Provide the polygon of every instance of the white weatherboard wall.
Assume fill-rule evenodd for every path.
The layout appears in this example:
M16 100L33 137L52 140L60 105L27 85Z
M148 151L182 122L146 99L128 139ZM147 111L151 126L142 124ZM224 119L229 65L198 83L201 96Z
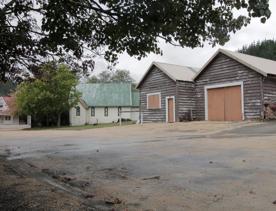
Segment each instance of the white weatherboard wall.
M70 117L70 124L74 126L79 125L85 125L86 123L86 110L82 104L80 103L78 103L76 107L79 106L80 108L80 116L76 116L76 111L75 107L70 109L69 115Z
M92 125L95 121L99 123L108 123L117 122L119 118L118 113L118 108L114 107L108 107L108 116L104 116L104 107L96 107L95 110L95 115L93 118L91 115L91 108L89 108L87 113L88 121L91 125L92 122Z
M12 124L18 125L19 123L19 118L18 116L8 115L3 115L1 116L0 117L0 124L9 125L14 125ZM4 111L8 109L9 109L8 106L5 101L3 97L0 97L0 111ZM4 117L9 116L10 118L10 120L6 120L6 118Z
M19 125L19 117L17 116L10 116L10 120L6 120L5 117L6 116L0 116L0 124L8 125L12 125L16 124L14 125Z
M140 117L140 112L138 107L136 108L131 108L132 113L131 111L130 115L130 119L134 121L138 121L140 119L139 115Z
M80 116L76 116L76 109L71 107L70 112L70 122L72 126L89 124L102 123L107 123L118 122L120 117L118 115L118 107L108 107L108 116L104 116L104 107L96 107L95 110L95 116L91 116L91 108L86 109L79 103L78 105L81 109ZM130 119L133 121L137 121L139 118L139 108L127 107L122 107L122 111L121 115L123 119ZM126 112L126 113L123 111L138 111L136 112Z

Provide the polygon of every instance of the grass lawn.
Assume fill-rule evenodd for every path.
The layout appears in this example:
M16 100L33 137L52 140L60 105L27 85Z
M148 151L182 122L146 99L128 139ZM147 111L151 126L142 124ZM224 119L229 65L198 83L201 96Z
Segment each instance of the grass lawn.
M118 123L101 123L103 124L92 125L88 125L74 126L70 126L52 127L37 127L25 129L26 130L52 130L50 129L59 130L80 130L91 129L98 128L113 127L120 126L120 124ZM122 126L135 124L135 122L129 121L125 122L122 122Z

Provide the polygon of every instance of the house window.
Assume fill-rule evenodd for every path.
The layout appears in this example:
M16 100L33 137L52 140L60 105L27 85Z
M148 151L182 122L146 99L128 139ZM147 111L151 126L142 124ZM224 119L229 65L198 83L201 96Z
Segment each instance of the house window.
M118 116L122 115L121 114L121 112L122 108L120 107L118 107Z
M91 107L91 116L94 117L95 115L95 107Z
M161 107L161 94L159 93L151 93L153 94L148 94L147 97L147 108L150 109L160 109Z
M8 121L12 120L11 119L11 116L5 116L5 120Z
M76 116L80 116L80 107L78 105L76 108Z
M3 104L1 102L0 104L0 108L3 108Z
M104 110L104 116L106 116L107 118L108 114L108 107L105 107Z

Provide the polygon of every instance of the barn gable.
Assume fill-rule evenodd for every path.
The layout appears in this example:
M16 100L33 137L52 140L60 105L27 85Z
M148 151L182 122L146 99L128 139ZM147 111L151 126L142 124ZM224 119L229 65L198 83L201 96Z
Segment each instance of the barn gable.
M249 68L249 69L253 70L262 75L266 77L267 76L272 75L276 75L276 61L271 60L258 57L231 51L223 49L219 49L203 66L197 73L194 77L193 79L196 80L206 69L217 57L218 55L222 54Z
M195 102L194 85L192 79L198 69L189 67L170 64L157 62L154 62L146 72L137 86L140 91L140 101L141 111L143 118L143 122L162 122L169 121L169 113L171 112L174 121L178 121L183 118L194 109ZM161 107L154 109L148 107L149 96L154 94L158 95L160 100ZM168 108L171 102L174 107L172 111Z
M137 87L138 88L143 84L144 80L146 80L151 71L155 68L156 68L165 75L173 81L175 82L178 81L188 81L192 82L193 80L193 78L199 69L194 67L183 66L172 64L157 62L153 62L144 75L138 84Z
M261 118L263 109L262 105L263 103L262 94L262 80L264 76L245 65L223 53L218 53L202 68L200 74L197 75L195 79L196 87L196 114L198 119L202 120L204 119L209 120L208 115L208 94L206 88L214 87L221 88L234 85L240 85L241 95L241 110L243 119L248 119ZM216 93L217 97L220 93Z

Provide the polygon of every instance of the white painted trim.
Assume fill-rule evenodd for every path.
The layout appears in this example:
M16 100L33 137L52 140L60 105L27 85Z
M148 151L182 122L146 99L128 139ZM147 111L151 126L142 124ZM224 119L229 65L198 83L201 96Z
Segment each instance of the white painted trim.
M167 96L166 99L166 123L168 123L168 99L173 99L174 108L173 109L173 113L174 121L173 119L174 123L176 121L175 112L175 96Z
M147 109L149 109L148 102L148 97L154 95L159 95L159 108L156 109L161 109L161 92L157 92L155 93L151 93L147 94ZM154 109L153 108L153 110L154 110Z
M244 112L244 85L243 81L238 81L236 82L226 83L222 83L210 85L204 86L204 93L205 101L204 99L205 107L205 120L208 120L208 89L222 88L226 87L241 86L241 95L242 113L242 117L243 121L245 119Z

